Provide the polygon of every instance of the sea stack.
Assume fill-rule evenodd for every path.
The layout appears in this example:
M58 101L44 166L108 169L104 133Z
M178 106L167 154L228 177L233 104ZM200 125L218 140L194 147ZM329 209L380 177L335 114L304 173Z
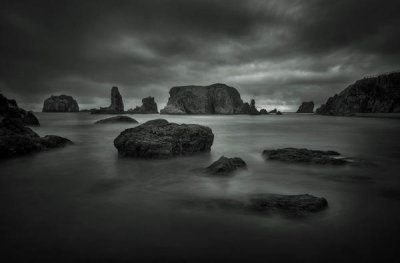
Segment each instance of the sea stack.
M138 105L135 109L131 109L127 111L128 113L137 114L158 114L158 108L156 103L154 99L154 97L150 97L150 96L146 98L143 98L142 101L142 105L139 107Z
M317 114L326 115L351 115L355 113L400 113L400 72L393 73L372 77L366 78L357 81L338 94L335 95L329 98L326 103L321 105L316 111Z
M44 102L42 112L79 112L79 107L77 102L73 97L65 95L55 96L52 95L51 97L46 99Z
M249 115L260 115L260 112L256 109L255 105L255 101L256 100L252 99L250 104L249 111Z
M169 91L170 96L167 104L165 108L161 110L161 114L241 114L242 110L243 102L238 91L234 88L223 84L214 84L209 86L186 86L174 87Z
M92 114L119 114L124 112L124 106L123 102L122 97L119 92L118 87L112 87L111 92L111 105L108 107L101 107L100 109L96 109L91 111Z
M314 102L312 101L308 102L303 102L298 109L296 113L313 113L314 111Z

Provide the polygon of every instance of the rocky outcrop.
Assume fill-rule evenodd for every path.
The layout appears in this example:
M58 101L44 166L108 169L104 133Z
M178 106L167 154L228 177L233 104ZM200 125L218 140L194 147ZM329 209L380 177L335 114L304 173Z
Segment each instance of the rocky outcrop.
M256 108L255 104L255 100L253 99L252 98L249 109L249 113L247 114L252 115L259 115L260 113Z
M150 121L136 127L124 130L114 141L114 145L122 156L138 157L143 158L163 158L184 155L188 155L199 152L209 152L213 142L214 136L211 129L204 126L193 124L183 124L169 123L168 121L161 119Z
M79 111L79 107L77 101L70 96L65 95L55 96L52 95L51 97L46 99L44 102L42 112L77 112Z
M269 114L267 110L265 109L261 109L260 112L260 114L265 115Z
M11 100L0 94L0 117L6 118L17 119L21 120L24 125L40 126L38 125L40 125L38 120L34 114L30 111L27 111L19 107L18 106L16 101L11 99Z
M25 126L21 119L0 117L0 158L6 158L15 157L54 148L63 147L68 144L72 144L72 142L68 139L53 135L48 135L42 138L31 129Z
M314 102L312 101L308 102L303 102L298 109L296 113L313 113L314 111Z
M139 108L138 105L135 109L131 109L127 111L127 113L134 114L158 114L158 108L156 102L155 102L153 97L142 98L142 104Z
M246 168L246 163L240 158L236 157L232 158L228 158L224 156L223 156L213 163L206 169L208 173L215 174L227 174L232 172L240 168Z
M188 86L174 87L169 91L170 96L167 104L165 108L161 110L161 114L238 114L242 113L243 102L238 91L234 88L223 84L214 84L209 86Z
M235 199L224 199L218 198L202 200L193 200L183 201L188 206L202 207L208 209L220 209L232 211L257 213L258 214L267 215L274 212L280 212L289 215L304 216L310 213L318 212L323 210L329 205L326 199L322 197L317 197L309 194L291 195L263 194L256 194L248 196L242 197Z
M326 151L312 150L301 148L281 148L283 149L269 150L264 150L262 154L266 159L271 160L276 160L285 162L298 163L306 163L323 164L327 164L340 165L345 164L349 162L342 158L339 158L340 154L334 151Z
M111 92L111 103L109 107L101 107L100 109L96 109L91 111L92 114L119 114L124 112L124 106L123 102L122 97L119 92L118 87L112 87Z
M326 115L351 115L357 113L400 113L400 72L392 73L375 77L366 78L357 81L338 94L335 95L329 98L326 103L321 105L316 111L317 114Z
M278 112L277 110L276 115L282 115L282 114L279 110Z
M277 109L276 108L272 110L268 113L275 114L277 113Z
M112 117L100 120L95 122L95 124L101 124L118 123L139 123L136 120L130 117L126 116L114 116L116 117Z

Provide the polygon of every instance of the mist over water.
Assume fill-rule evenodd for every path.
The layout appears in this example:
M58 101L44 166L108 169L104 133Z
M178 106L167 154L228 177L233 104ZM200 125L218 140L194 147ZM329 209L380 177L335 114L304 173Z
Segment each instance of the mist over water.
M400 123L398 119L327 117L314 115L206 116L131 115L140 123L157 118L164 118L171 122L201 124L211 127L215 136L211 153L161 160L147 160L119 157L112 141L125 129L139 125L123 124L94 125L95 121L109 116L83 113L36 113L42 125L33 129L41 135L54 134L68 138L74 142L73 146L0 162L0 234L0 240L3 245L3 257L21 261L87 261L210 262L214 261L271 262L303 261L308 262L370 261L395 259L400 239L400 161ZM220 197L234 199L257 193L296 194L309 194L327 198L329 205L326 210L300 218L289 218L279 214L261 215L221 209L209 209L185 205L185 201ZM261 155L263 149L301 147L320 150L333 150L357 160L354 165L341 166L292 164L264 160ZM218 177L205 176L201 171L222 155L229 157L240 157L249 165L247 170L239 171L232 176Z

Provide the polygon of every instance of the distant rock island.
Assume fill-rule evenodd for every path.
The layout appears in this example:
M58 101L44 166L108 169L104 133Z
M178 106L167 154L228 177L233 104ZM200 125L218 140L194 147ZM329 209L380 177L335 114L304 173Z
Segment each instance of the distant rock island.
M111 105L108 107L102 107L99 109L92 109L91 112L93 114L117 114L124 113L124 106L123 102L122 97L119 92L118 87L112 87L111 92Z
M77 102L72 96L62 95L58 96L54 96L52 95L51 97L46 99L44 102L42 112L79 112L79 107Z
M308 102L303 102L298 109L296 113L313 113L314 111L314 102L312 101Z
M39 121L36 117L31 111L27 111L19 107L18 106L16 101L12 99L7 98L1 94L0 95L0 117L3 117L13 119L17 119L21 120L24 125L40 126Z
M329 98L326 103L321 105L316 111L317 114L326 115L351 115L357 113L400 113L400 72L386 74L375 77L366 78L357 81L338 94L335 95Z
M167 104L165 108L161 110L161 114L260 114L255 107L255 102L250 105L247 103L243 103L239 93L235 88L220 83L207 86L186 86L174 87L169 91L170 96Z
M150 97L150 96L146 98L143 98L142 101L142 105L139 107L138 105L135 109L131 109L127 111L127 113L136 114L158 114L158 108L156 103L154 99L154 97Z

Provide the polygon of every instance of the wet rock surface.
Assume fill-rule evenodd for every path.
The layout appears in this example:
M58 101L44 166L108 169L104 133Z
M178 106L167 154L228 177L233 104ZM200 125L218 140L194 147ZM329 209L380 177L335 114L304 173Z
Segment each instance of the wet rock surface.
M124 112L124 106L121 94L119 92L118 87L112 87L111 92L111 103L109 107L102 107L99 109L97 109L91 110L92 115L93 114L119 114Z
M211 174L222 174L220 175L228 174L238 169L243 169L247 166L245 162L240 158L236 157L232 158L228 158L222 155L219 159L206 168L206 171Z
M240 212L248 212L263 215L267 215L271 213L285 213L289 215L304 215L321 211L328 207L328 201L322 197L317 197L309 194L291 195L263 194L254 194L247 196L233 199L225 198L213 198L202 200L198 199L194 200L187 200L183 203L188 207L192 207L208 209L217 209Z
M136 120L130 117L126 116L116 116L112 117L96 121L95 124L102 124L119 123L139 123Z
M12 99L7 98L1 94L0 95L0 117L15 119L18 119L22 121L23 125L25 125L40 126L39 121L36 117L31 111L27 111L19 107L18 106L16 101Z
M59 95L61 96L52 96L44 101L42 112L79 112L79 107L77 101L71 96L63 95Z
M136 127L124 130L114 141L114 145L122 156L126 156L144 158L164 158L183 155L188 155L199 152L209 152L213 143L214 135L211 129L205 126L194 124L183 124L169 123L168 121L161 119L150 121Z
M7 158L20 156L49 149L63 147L73 142L65 138L53 135L48 135L42 138L31 129L25 126L21 119L16 119L6 118L0 117L0 158Z
M262 154L267 160L274 160L293 163L304 163L325 164L342 165L348 163L348 161L342 158L337 158L341 155L337 152L333 151L329 151L311 150L303 148L281 148L283 149L268 150L264 150Z
M312 101L308 102L303 102L298 109L296 113L313 113L314 111L314 102Z

